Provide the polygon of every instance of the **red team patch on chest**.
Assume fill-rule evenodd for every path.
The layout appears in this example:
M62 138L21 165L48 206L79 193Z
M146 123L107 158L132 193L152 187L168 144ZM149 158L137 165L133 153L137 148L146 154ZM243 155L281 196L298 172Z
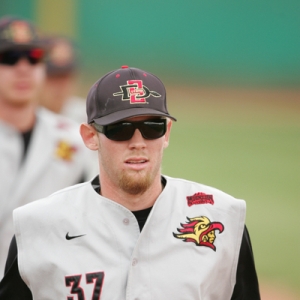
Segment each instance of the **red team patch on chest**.
M213 195L209 195L202 192L198 192L191 196L188 196L186 197L188 206L190 206L200 204L209 204L213 205L214 203Z

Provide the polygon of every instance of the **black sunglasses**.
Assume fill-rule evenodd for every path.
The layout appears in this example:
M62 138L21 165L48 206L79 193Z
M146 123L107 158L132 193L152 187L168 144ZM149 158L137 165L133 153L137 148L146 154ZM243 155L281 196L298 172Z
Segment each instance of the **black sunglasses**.
M43 60L45 53L46 52L42 49L38 48L33 48L35 49L23 50L8 50L4 52L0 53L0 64L8 65L13 66L23 57L27 59L31 65L33 65L37 64Z
M163 136L166 132L166 128L167 120L165 119L151 119L146 121L134 122L124 121L113 124L102 126L92 122L92 124L97 131L104 134L108 139L116 141L125 141L131 139L136 129L140 129L139 130L144 138L150 140L157 139Z

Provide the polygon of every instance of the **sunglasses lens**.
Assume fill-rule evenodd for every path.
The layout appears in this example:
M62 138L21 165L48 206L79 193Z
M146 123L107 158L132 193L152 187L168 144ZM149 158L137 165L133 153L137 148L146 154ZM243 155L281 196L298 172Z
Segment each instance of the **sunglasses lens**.
M20 57L17 52L13 51L7 51L0 54L0 63L2 64L9 65L13 65L18 61Z
M107 138L108 138L115 141L123 141L128 140L133 136L135 129L135 128L131 123L123 122L122 123L118 123L106 126L105 134Z
M42 61L42 60L44 56L44 51L41 49L37 48L37 49L26 50L20 51L22 50L11 50L4 52L0 54L0 62L1 64L10 65L15 65L20 59L24 57L28 60L30 64L34 65Z
M146 121L141 124L139 128L144 138L149 139L156 139L161 137L165 134L166 130L166 124L165 120L159 120L155 121Z
M161 137L165 134L166 130L166 120L152 120L140 122L132 122L134 123L126 122L122 122L110 125L105 126L105 133L106 137L112 140L117 141L125 141L131 139L133 135L136 128L139 129L142 135L146 139L156 139Z

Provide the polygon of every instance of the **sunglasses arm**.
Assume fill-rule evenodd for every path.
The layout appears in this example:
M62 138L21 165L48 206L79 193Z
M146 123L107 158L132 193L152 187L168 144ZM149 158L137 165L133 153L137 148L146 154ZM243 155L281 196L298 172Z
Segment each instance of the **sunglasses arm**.
M91 125L99 132L104 134L105 132L105 127L101 125L95 124L97 123L92 123Z

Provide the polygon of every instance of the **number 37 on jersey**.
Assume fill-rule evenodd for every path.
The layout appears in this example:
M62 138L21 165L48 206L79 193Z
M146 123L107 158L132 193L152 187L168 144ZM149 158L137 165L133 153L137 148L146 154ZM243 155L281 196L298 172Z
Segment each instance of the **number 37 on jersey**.
M68 296L66 300L98 300L100 299L104 278L104 272L94 272L90 273L77 275L65 276L65 285L70 288L69 293L74 296ZM86 297L85 294L92 294L92 297Z

